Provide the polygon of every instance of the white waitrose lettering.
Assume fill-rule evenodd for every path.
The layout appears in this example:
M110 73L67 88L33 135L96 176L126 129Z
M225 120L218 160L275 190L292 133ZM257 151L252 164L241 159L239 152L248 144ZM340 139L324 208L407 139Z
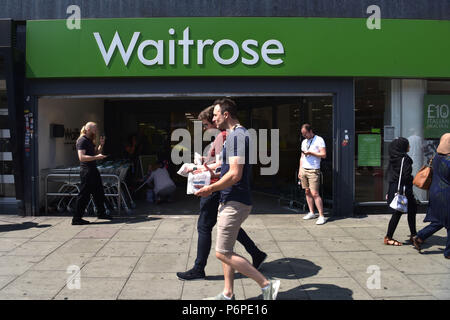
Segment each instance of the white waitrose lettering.
M211 39L193 41L190 37L190 28L186 27L183 31L183 39L176 41L172 39L168 39L168 48L165 40L154 40L152 39L144 40L138 45L137 50L138 59L144 66L164 65L164 50L168 50L168 55L169 65L176 65L176 45L182 47L183 55L183 65L190 65L191 61L190 52L190 46L197 48L197 65L203 65L207 52L206 48L211 45L214 60L221 65L231 65L239 61L246 65L256 65L260 60L260 56L258 51L259 45L258 41L251 39L246 39L239 45L237 42L230 39L223 39L216 42ZM141 32L134 32L126 50L118 31L116 31L107 51L101 35L98 31L93 33L95 39L106 66L110 65L112 57L117 49L126 67L136 47ZM283 45L281 42L275 39L269 39L262 44L260 53L263 61L269 65L279 65L283 63L282 55L285 53ZM224 57L221 48L231 49L232 53L231 57ZM174 37L176 33L175 29L171 28L168 31L170 36ZM150 47L156 50L156 54L144 51ZM241 48L243 52L241 55Z

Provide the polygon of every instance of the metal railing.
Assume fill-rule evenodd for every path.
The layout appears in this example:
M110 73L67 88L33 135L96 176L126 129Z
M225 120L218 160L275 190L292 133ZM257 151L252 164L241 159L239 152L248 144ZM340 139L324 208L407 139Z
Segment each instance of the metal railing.
M79 193L79 189L76 183L80 181L80 177L79 173L74 173L74 171L70 169L69 173L53 173L56 172L64 172L66 169L55 169L50 173L46 175L45 182L45 213L48 214L48 197L52 196L55 197L70 197L75 198ZM117 181L117 193L106 193L104 197L117 197L117 201L118 205L117 207L119 215L121 214L121 183L119 175L113 174L100 174L101 178L107 178ZM58 192L48 192L48 185L49 179L52 180L51 178L58 178L52 182L63 182L63 184L60 188ZM77 190L78 192L62 192L65 186L73 186L72 190Z

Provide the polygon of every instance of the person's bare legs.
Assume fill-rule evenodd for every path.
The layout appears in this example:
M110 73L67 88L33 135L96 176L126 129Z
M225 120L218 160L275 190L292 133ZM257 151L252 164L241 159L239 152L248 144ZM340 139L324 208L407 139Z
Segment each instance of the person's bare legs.
M257 282L260 287L263 288L270 284L269 280L262 275L257 269L253 267L251 263L245 258L234 253L224 254L216 251L216 256L223 264L225 283L224 294L229 297L231 297L233 293L234 272L235 270Z
M224 277L225 281L223 294L226 296L231 298L233 294L234 290L234 276L235 270L230 266L223 262L222 263L223 270L224 274Z
M314 202L319 212L319 216L323 217L324 216L323 211L323 202L321 197L320 196L318 191L316 190L311 189L311 191L310 191Z
M309 188L307 189L305 189L305 194L309 210L309 212L314 213L314 199L312 194Z

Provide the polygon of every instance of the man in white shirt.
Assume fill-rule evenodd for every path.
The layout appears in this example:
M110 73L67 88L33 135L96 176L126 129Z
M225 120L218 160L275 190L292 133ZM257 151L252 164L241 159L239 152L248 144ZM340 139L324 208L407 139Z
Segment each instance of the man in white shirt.
M307 220L319 217L319 220L315 223L319 225L325 223L325 218L323 212L323 203L319 193L320 187L320 160L326 158L326 152L325 143L322 137L314 134L310 124L304 124L301 129L301 133L304 138L301 145L301 153L298 178L300 179L302 187L305 191L306 198L309 208L309 212L303 219ZM314 203L319 211L319 215L314 213Z
M169 173L163 166L163 162L158 162L154 167L154 169L149 177L146 182L148 184L152 182L154 183L154 193L156 197L156 203L158 204L165 200L170 200L176 190L176 186L170 177Z

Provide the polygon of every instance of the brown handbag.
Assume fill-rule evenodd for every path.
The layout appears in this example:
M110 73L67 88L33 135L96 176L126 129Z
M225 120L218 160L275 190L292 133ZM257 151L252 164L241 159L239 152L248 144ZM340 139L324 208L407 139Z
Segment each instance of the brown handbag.
M432 180L432 173L433 175L432 168L432 160L434 159L430 159L429 163L425 165L418 171L413 180L413 184L417 187L425 190L429 190Z

